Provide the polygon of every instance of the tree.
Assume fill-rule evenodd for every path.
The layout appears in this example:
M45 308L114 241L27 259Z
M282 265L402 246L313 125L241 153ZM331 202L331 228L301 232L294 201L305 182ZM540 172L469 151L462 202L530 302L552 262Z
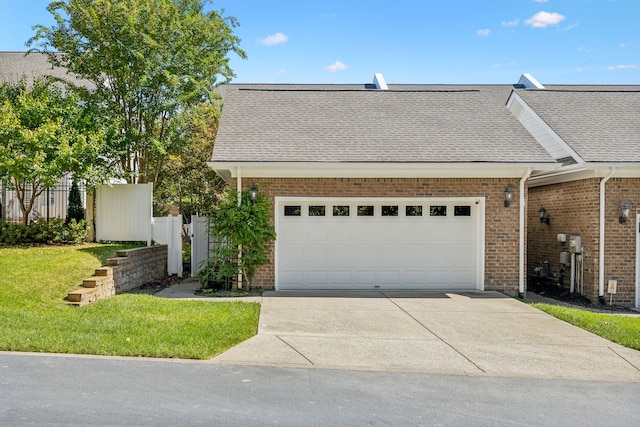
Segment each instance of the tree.
M251 202L249 192L243 192L241 198L241 204L238 206L238 191L229 191L228 195L213 211L210 215L210 233L217 243L213 257L199 274L202 280L211 278L220 281L241 273L247 281L249 289L252 285L255 274L260 266L269 263L268 253L270 244L275 240L276 236L274 228L270 223L271 213L269 198L259 193L255 202Z
M75 179L91 179L101 175L101 156L106 135L91 117L91 111L89 105L80 105L74 95L64 92L45 78L36 78L30 86L24 78L16 84L6 83L0 84L0 179L3 184L15 190L25 225L37 199L42 192L58 183L62 177L69 173L73 174Z
M113 151L119 160L121 171L130 183L156 182L169 155L181 153L185 146L185 126L195 107L216 102L215 88L220 77L227 82L233 75L227 55L232 51L242 58L246 56L232 30L237 24L235 18L222 16L223 11L205 11L208 0L65 0L52 2L47 9L57 19L53 27L37 26L37 33L28 43L34 50L47 53L51 64L65 67L71 72L93 83L93 88L84 93L96 99L103 107L112 124L120 132L110 141Z
M211 157L217 129L218 109L214 107L204 107L199 110L197 118L192 118L193 125L188 134L188 148L181 153L170 155L156 185L154 194L156 201L164 205L161 209L166 206L177 206L179 211L183 214L185 219L192 214L206 215L214 205L218 204L219 196L227 185L207 164Z
M73 181L68 197L68 201L67 216L66 220L68 224L72 220L79 222L85 219L85 210L82 204L81 194L78 186L77 182Z

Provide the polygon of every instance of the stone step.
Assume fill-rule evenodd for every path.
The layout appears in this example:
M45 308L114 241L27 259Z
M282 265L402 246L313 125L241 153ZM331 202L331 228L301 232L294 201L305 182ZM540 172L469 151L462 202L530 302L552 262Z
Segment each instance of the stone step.
M111 258L107 259L107 265L110 266L117 266L128 261L129 261L128 257L114 257L116 258Z
M113 277L113 268L109 267L100 267L95 269L95 276L106 277Z
M109 283L113 281L113 277L103 276L94 276L83 280L82 286L86 288L96 288L104 285Z
M69 302L74 303L81 306L94 302L98 300L99 292L99 288L82 288L69 292L67 298Z

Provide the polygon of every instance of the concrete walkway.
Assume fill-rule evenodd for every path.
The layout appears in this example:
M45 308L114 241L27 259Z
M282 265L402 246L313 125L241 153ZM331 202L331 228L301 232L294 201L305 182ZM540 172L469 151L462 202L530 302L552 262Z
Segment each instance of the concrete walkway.
M460 293L383 291L309 291L305 292L267 292L263 295L258 335L212 359L212 363L355 370L412 372L457 375L567 379L576 380L640 382L640 352L623 347L559 320L519 301L495 292L464 292Z

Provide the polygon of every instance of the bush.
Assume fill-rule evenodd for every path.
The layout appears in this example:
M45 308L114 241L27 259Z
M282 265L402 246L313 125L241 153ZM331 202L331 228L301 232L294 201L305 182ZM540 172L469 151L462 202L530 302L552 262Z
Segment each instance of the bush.
M84 220L78 221L72 219L67 223L61 219L57 218L49 221L43 220L39 220L27 225L0 221L0 243L12 245L35 243L56 244L77 244L82 242L86 239L88 231L88 225Z

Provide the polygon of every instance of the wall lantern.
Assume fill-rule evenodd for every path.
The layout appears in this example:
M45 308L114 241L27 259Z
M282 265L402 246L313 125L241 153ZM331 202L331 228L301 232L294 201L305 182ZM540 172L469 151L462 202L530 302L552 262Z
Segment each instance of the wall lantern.
M622 224L626 223L629 217L630 213L630 205L625 202L624 202L621 207L621 215L619 218L619 223Z
M504 206L505 208L510 206L511 202L513 201L514 191L512 187L509 186L505 189L504 194L505 192Z
M547 214L546 208L542 207L538 210L538 215L540 222L540 223L544 223L548 225L550 224L550 218Z
M254 183L249 190L249 194L251 203L254 204L255 204L257 200L258 190L257 186Z

